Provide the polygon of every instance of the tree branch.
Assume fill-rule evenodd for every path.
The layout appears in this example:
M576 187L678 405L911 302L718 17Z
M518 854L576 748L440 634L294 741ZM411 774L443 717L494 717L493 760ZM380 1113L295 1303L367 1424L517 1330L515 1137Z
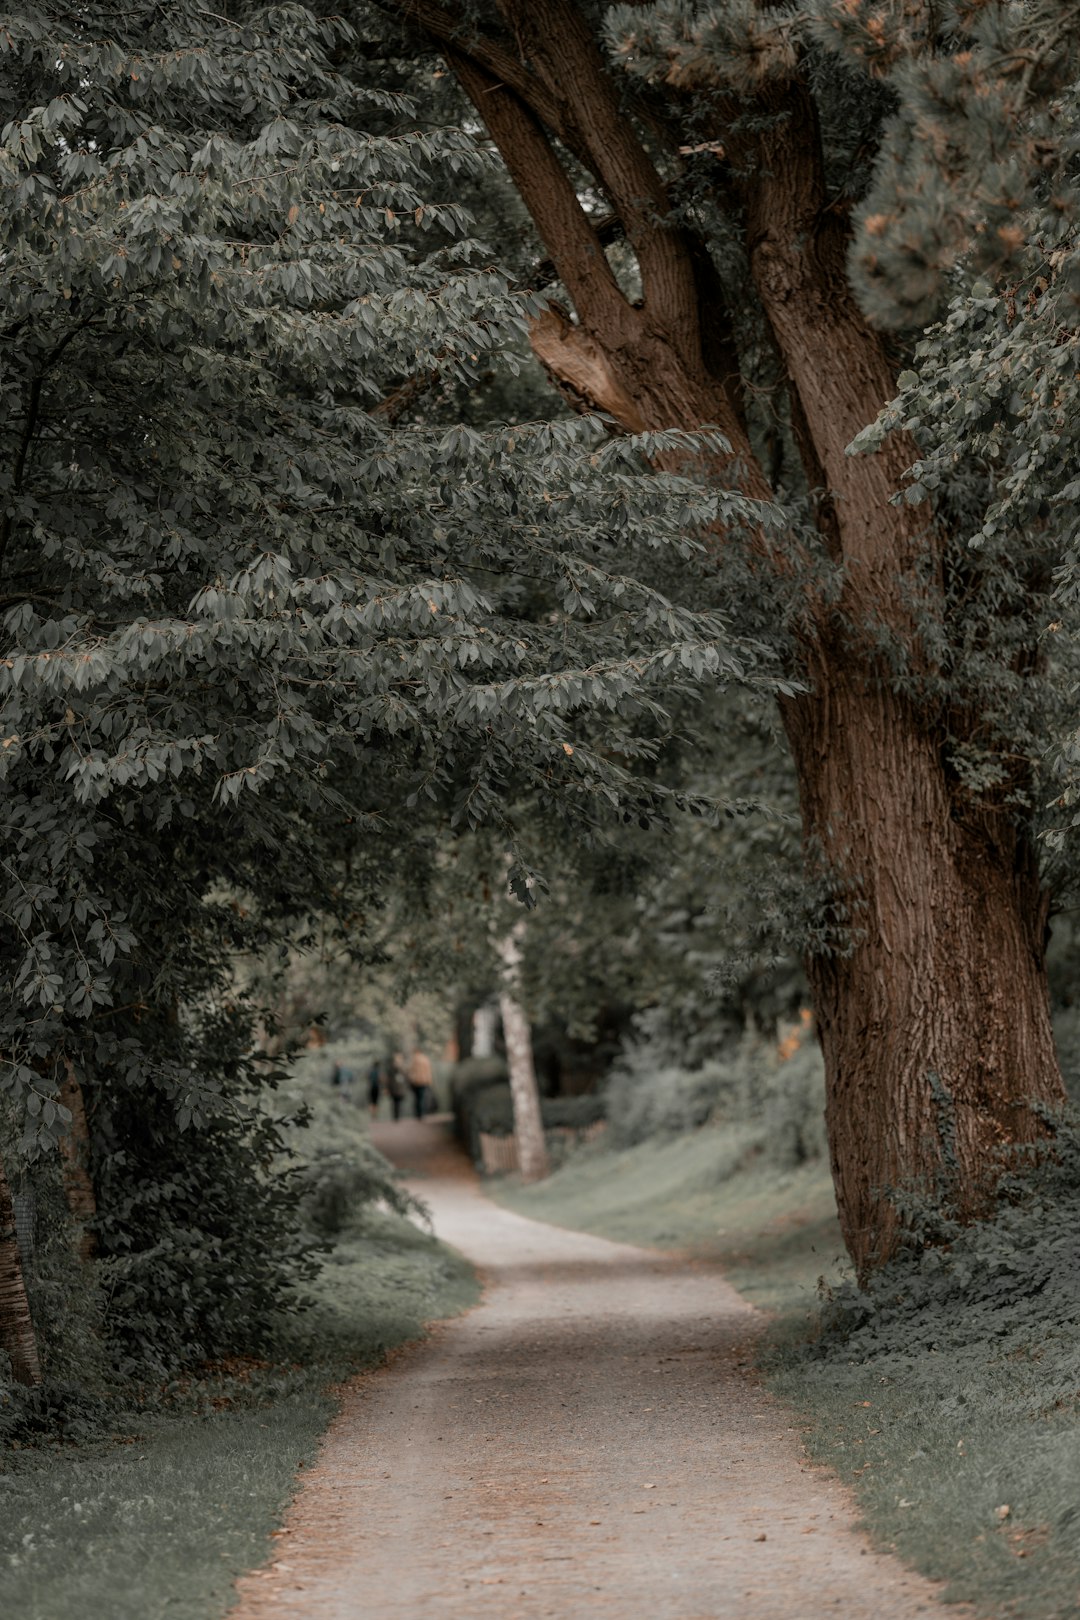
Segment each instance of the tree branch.
M599 218L592 218L590 222L597 238L604 247L625 238L625 232L621 221L617 215L609 214ZM535 290L540 290L558 280L558 270L550 256L534 265L526 285Z
M661 324L683 355L696 354L697 326L693 270L680 232L666 223L671 207L664 183L622 108L593 32L573 0L498 0L500 8L514 27L522 54L532 60L560 107L561 117L580 131L589 153L589 165L608 191L639 261L647 316Z
M40 373L31 381L26 415L13 469L10 500L14 501L21 491L29 451L37 426L44 375ZM10 503L0 522L0 563L3 562L10 539L13 523L13 513Z
M431 0L396 0L395 9L443 46L449 47L459 56L468 56L498 84L513 90L521 100L569 149L577 151L581 143L577 134L566 122L556 100L541 80L500 44L480 34L466 21Z
M582 327L574 325L564 311L553 305L529 322L529 338L533 351L559 390L575 409L586 412L601 411L611 416L629 433L643 432L648 427L637 403L616 376L602 347Z
M549 251L553 263L584 324L621 325L630 309L606 260L600 240L537 117L512 89L496 80L470 56L448 45L444 51L448 62L482 117Z
M30 385L26 416L13 468L10 498L12 502L21 491L28 457L39 419L41 396L45 375L58 360L71 342L97 318L93 314L79 321L60 339L41 364ZM12 530L13 516L10 504L0 521L0 564L4 559Z

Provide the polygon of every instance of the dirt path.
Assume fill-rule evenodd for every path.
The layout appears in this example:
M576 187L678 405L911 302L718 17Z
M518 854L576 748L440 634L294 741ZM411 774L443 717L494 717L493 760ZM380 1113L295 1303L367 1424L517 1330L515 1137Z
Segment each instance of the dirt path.
M853 1527L850 1500L840 1485L804 1462L786 1411L767 1397L747 1369L743 1346L753 1334L755 1313L712 1269L524 1219L485 1200L438 1123L400 1123L379 1129L379 1146L422 1179L415 1186L433 1209L437 1231L480 1266L487 1286L483 1303L377 1373L356 1379L294 1504L274 1563L242 1580L232 1620L530 1620L609 1616L613 1620L905 1620L943 1610L932 1586L869 1547Z

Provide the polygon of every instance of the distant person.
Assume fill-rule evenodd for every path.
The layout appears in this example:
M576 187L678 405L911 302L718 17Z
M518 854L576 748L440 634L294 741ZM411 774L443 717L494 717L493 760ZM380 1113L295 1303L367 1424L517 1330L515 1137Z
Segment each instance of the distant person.
M332 1070L330 1080L331 1086L338 1091L345 1099L350 1096L355 1077L353 1070L346 1065L335 1063Z
M378 1107L384 1084L383 1063L381 1059L375 1059L370 1066L367 1077L369 1107L371 1118L376 1119Z
M391 1102L392 1116L395 1121L400 1119L402 1106L406 1093L406 1075L404 1059L400 1053L395 1053L391 1060L386 1080L386 1088Z
M421 1049L417 1048L413 1054L408 1073L409 1086L413 1094L415 1117L420 1120L434 1108L433 1075L431 1061Z

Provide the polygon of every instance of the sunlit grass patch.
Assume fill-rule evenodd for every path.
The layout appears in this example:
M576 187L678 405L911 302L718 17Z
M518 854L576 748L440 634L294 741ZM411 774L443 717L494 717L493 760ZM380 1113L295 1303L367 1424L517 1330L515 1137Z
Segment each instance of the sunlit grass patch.
M818 1160L790 1170L768 1165L757 1150L761 1135L757 1127L718 1125L617 1151L594 1148L579 1151L547 1181L527 1188L512 1178L492 1185L494 1196L524 1214L631 1243L692 1250L723 1265L729 1276L754 1302L770 1310L804 1312L813 1305L818 1276L836 1277L843 1252L829 1172Z

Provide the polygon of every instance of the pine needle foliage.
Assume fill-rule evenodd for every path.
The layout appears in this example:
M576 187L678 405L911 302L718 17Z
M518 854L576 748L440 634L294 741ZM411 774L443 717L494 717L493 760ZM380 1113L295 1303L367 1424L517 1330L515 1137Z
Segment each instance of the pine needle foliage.
M1080 27L1073 6L1053 0L1023 6L995 3L932 5L915 0L820 0L808 6L706 5L664 0L655 5L614 5L605 22L614 56L638 76L663 81L682 94L730 92L746 97L781 89L809 64L824 105L855 112L849 90L861 86L861 138L848 143L848 172L841 190L857 201L856 232L849 267L856 290L874 323L912 331L941 311L958 265L995 276L1021 266L1030 231L1029 209L1036 208L1039 231L1054 249L1073 241L1080 218L1075 166L1077 133L1076 80L1080 56ZM1071 268L1069 290L1080 293L1076 269Z

